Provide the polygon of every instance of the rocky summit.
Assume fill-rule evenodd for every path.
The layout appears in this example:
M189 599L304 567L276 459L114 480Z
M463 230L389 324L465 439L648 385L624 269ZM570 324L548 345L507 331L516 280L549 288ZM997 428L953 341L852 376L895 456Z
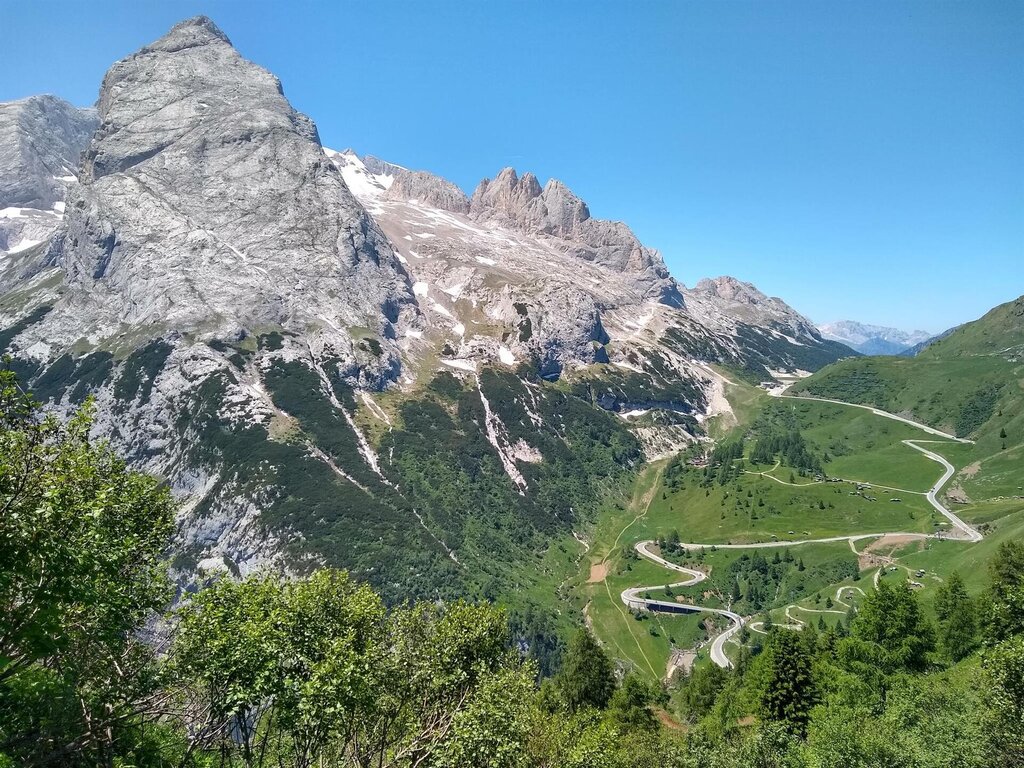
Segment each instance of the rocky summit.
M97 430L138 466L167 478L180 502L175 568L183 587L216 567L242 573L269 566L296 571L317 563L347 567L393 597L486 591L491 569L529 560L547 541L584 521L610 478L630 475L641 460L705 438L705 420L730 414L722 389L730 374L758 382L783 372L812 371L850 351L828 340L788 305L730 277L686 288L672 278L658 252L642 244L625 223L594 219L584 201L561 182L506 168L468 195L441 177L354 152L323 149L314 122L291 107L276 76L242 57L212 21L200 16L177 25L163 37L113 65L101 84L96 111L79 111L46 97L0 106L0 186L8 206L51 206L55 229L0 257L0 345L41 398L68 411L91 395L97 403ZM18 154L27 134L39 155Z
M846 320L819 325L818 330L824 338L840 342L863 354L870 355L891 355L908 353L919 345L923 345L933 338L932 334L921 330L907 332L899 329Z
M275 76L242 58L210 20L200 19L180 24L159 40L113 66L102 84L98 105L100 125L82 160L81 183L69 196L67 220L51 246L48 260L61 263L68 290L42 329L51 338L73 339L85 320L97 342L125 327L151 326L203 336L235 337L265 326L303 332L313 353L342 357L355 379L367 375L378 384L397 368L396 327L416 320L415 304L407 277L379 229L358 203L321 150L314 123L290 107ZM350 328L367 328L384 350L373 362L361 359Z
M0 253L18 253L46 240L61 222L68 187L76 183L80 157L97 125L96 109L79 109L53 95L42 95L0 104Z

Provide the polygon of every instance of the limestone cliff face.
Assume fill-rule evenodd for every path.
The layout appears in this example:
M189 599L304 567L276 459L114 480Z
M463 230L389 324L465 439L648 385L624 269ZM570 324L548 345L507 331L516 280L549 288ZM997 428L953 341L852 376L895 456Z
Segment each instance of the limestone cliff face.
M76 183L80 157L97 125L96 109L79 109L53 95L42 95L0 104L0 253L18 254L48 239L61 222L66 191Z
M97 124L96 109L80 109L52 95L40 95L12 102L0 103L0 209L15 207L48 209L63 201L68 184L73 182L79 166L80 154L87 145Z
M593 263L607 269L630 277L640 292L670 304L678 304L680 300L678 289L658 253L640 243L628 226L621 222L593 219L586 204L559 180L552 179L542 188L532 172L519 177L513 168L504 168L493 180L483 179L475 190L470 203L470 217L477 221L495 223L526 233L548 236L554 247L572 257Z
M273 326L309 337L344 359L355 356L351 327L367 329L384 349L389 369L397 368L396 326L416 318L415 301L403 269L376 224L350 192L337 169L323 154L314 123L289 105L275 76L241 57L221 31L205 17L180 23L161 39L115 64L104 79L98 104L99 127L83 159L80 184L69 192L66 221L51 247L51 258L65 270L68 294L49 321L56 338L71 341L75 326L89 325L99 337L125 326L158 326L179 332L238 335Z
M469 201L465 194L457 186L442 178L426 172L401 169L395 174L393 182L385 194L385 199L411 201L442 210L465 214L469 212Z

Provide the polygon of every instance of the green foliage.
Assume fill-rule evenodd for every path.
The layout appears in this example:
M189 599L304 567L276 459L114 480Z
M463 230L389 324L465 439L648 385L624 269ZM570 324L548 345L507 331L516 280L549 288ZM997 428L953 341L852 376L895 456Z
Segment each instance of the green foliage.
M172 345L162 340L156 340L133 351L124 362L114 386L114 396L118 401L129 402L138 397L140 403L144 404L148 402L157 375L163 368L173 349Z
M1024 634L1024 542L1017 540L1002 542L989 564L990 587L987 600L989 607L988 624L990 637L997 641Z
M1000 765L1015 766L1024 765L1024 635L1016 635L1000 642L985 653L985 667L990 684L989 701L992 708L989 736L993 753L999 755L1002 761Z
M753 464L771 464L778 460L782 465L808 471L821 473L822 469L821 460L812 454L801 432L799 423L791 410L781 405L776 404L765 409L751 427L755 438L749 458Z
M602 709L606 707L615 689L614 669L611 660L589 632L582 628L574 634L568 646L562 668L555 680L564 703L570 712L575 712L585 707Z
M771 632L766 650L769 671L761 701L765 717L783 724L792 733L801 737L805 734L808 720L817 695L811 672L811 659L800 642L800 637L794 632L780 629Z
M727 671L713 664L698 666L692 669L690 673L680 681L678 696L685 717L692 722L701 719L711 711L719 694L728 682L729 676Z
M609 716L618 723L633 729L652 731L658 726L650 708L659 693L648 683L636 674L630 674L625 677L621 684L614 692L609 700L608 707Z
M924 616L912 591L903 582L893 586L882 580L874 592L870 593L863 602L852 627L852 637L844 641L843 652L847 659L856 666L865 665L870 668L890 673L902 670L921 671L928 665L928 655L935 647L935 630Z
M995 387L989 387L977 391L970 395L961 406L955 422L955 435L960 436L970 435L989 420L994 413L999 397L999 389Z
M940 586L935 598L934 606L938 621L938 637L943 648L952 661L959 661L969 655L977 645L977 621L976 608L966 589L963 581L958 572L954 571L946 582Z
M109 760L125 735L121 725L125 716L148 699L152 691L152 653L139 640L139 631L169 597L162 554L172 528L173 508L168 491L151 478L132 472L104 445L90 442L92 407L88 403L65 424L42 414L36 402L22 392L11 371L0 371L0 713L0 742L3 750L27 764L55 759L69 748L86 762Z
M866 706L829 705L816 708L810 723L805 753L810 765L825 768L875 768L879 766L896 766L910 768L982 768L989 765L984 728L984 712L977 692L957 681L906 677L895 679L879 714Z
M992 709L990 736L993 752L999 755L1003 765L1024 766L1024 542L1009 541L1002 544L991 561L989 570L991 581L987 602L990 606L987 625L989 646L984 653L984 665L990 684L989 696Z
M246 766L344 764L354 755L359 765L380 765L387 759L408 765L429 757L432 765L518 766L526 738L535 671L509 652L505 615L492 608L456 603L445 606L421 604L386 612L379 597L365 585L356 585L344 573L321 570L308 579L290 582L255 577L241 582L221 581L203 590L183 608L179 636L172 655L175 673L207 719L192 730L195 750L237 757Z

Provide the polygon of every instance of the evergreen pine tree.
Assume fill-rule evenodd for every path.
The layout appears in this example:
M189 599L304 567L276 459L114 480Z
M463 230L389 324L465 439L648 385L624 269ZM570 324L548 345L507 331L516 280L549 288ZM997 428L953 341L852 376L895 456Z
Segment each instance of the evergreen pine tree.
M581 629L571 638L562 668L557 678L557 684L567 708L573 712L585 707L604 708L608 703L615 689L614 667L610 659L587 629Z
M978 626L976 610L973 602L969 596L958 572L954 571L946 582L940 586L935 599L935 609L938 620L938 634L941 645L952 661L959 661L971 653L975 646Z
M762 708L766 718L783 723L790 732L801 737L805 735L810 712L816 700L816 693L811 670L811 659L803 647L799 635L793 631L775 631L769 642L769 670L767 683L762 698Z

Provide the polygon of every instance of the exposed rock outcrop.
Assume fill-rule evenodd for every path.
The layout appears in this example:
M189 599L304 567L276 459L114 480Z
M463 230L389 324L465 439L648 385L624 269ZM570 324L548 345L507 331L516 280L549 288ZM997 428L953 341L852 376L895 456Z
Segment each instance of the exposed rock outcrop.
M464 192L451 182L428 172L401 169L395 174L393 182L385 194L386 199L416 202L443 210L464 214L469 212L469 201Z
M100 127L85 154L80 183L69 195L66 223L51 248L66 274L68 295L49 317L48 332L71 341L85 325L101 337L123 326L156 326L180 331L235 335L264 327L276 327L310 339L307 343L323 354L361 364L349 327L368 328L383 348L370 379L393 377L398 366L395 325L416 318L415 302L405 274L382 233L322 152L314 123L289 105L275 76L241 57L211 20L201 17L178 24L163 38L113 65L104 80L99 99Z
M470 217L477 221L494 223L526 233L550 236L555 242L555 247L569 255L598 265L612 271L631 275L646 296L659 298L670 304L679 304L680 292L657 251L644 247L625 223L593 219L586 204L560 181L552 179L542 188L534 175L528 172L520 178L513 168L504 168L493 180L483 179L471 198Z
M96 109L80 109L52 95L42 95L0 104L0 252L19 253L46 241L61 222L67 189L76 183L80 157L98 123Z
M747 325L782 327L790 330L795 336L813 340L820 340L820 334L812 322L777 297L769 297L750 283L728 276L701 279L693 288L685 292L689 304L702 306L734 323L738 321Z
M74 182L81 154L86 147L98 123L96 109L80 109L52 95L42 95L0 104L0 209L15 207L51 210L55 203L63 203L68 185Z
M868 355L899 355L918 345L923 344L932 338L932 334L919 330L909 332L894 328L867 324L854 321L845 320L818 325L818 330L824 338L842 343L856 351Z

